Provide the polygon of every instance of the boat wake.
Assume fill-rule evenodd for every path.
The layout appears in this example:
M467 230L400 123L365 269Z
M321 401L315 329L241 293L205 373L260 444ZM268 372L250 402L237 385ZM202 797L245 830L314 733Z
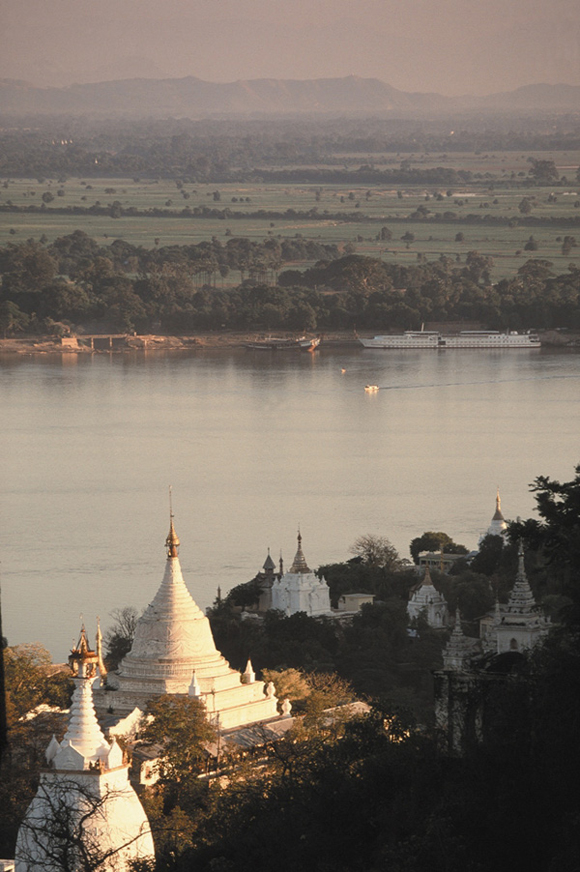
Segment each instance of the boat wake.
M379 386L376 390L387 391L396 391L453 386L470 386L507 383L534 381L551 380L580 379L580 374L576 375L542 375L519 378L491 379L487 380L477 381L445 382L438 382L410 385L393 385Z

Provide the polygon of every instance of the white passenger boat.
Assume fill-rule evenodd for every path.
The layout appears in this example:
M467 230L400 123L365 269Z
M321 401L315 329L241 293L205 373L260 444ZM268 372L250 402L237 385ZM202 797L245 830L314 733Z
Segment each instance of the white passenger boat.
M437 331L406 331L402 334L396 334L378 335L371 339L364 339L359 337L359 340L365 348L437 348L440 335Z
M527 332L523 333L511 332L502 333L498 331L463 331L458 334L440 335L439 348L524 348L541 347L541 342L537 334Z
M442 334L436 331L407 331L402 334L392 334L378 335L371 339L358 339L365 348L395 349L412 348L450 349L457 348L497 348L504 349L541 347L541 342L537 334L529 332L521 333L515 332L483 331L465 331L455 334Z

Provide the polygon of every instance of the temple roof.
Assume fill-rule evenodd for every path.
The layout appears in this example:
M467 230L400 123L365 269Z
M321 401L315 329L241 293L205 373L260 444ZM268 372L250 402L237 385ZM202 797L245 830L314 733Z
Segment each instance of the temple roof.
M276 569L276 565L272 559L270 553L270 549L268 549L267 557L263 565L263 569L268 572L269 571L273 571Z
M505 611L509 616L522 615L528 615L536 610L536 603L527 578L524 562L524 551L522 542L520 539L518 555L518 570L514 586L511 592Z

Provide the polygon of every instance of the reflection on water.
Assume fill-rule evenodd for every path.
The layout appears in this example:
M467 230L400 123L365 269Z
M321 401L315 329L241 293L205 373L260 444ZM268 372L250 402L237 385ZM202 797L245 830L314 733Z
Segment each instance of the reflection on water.
M1 499L4 632L12 643L38 640L48 645L55 657L64 659L83 613L89 629L98 613L105 627L111 610L131 603L142 608L152 599L162 575L169 510L167 488L172 483L183 569L192 594L202 608L212 602L219 584L223 591L252 577L263 563L268 548L293 558L298 523L310 566L347 558L349 545L362 533L386 534L405 556L411 539L429 529L443 530L472 548L493 514L496 485L500 486L506 517L530 515L534 503L527 486L538 473L568 479L578 461L580 355L539 351L323 351L313 355L250 353L245 351L5 358L0 362L1 444L3 463ZM376 395L363 392L367 382L382 387Z

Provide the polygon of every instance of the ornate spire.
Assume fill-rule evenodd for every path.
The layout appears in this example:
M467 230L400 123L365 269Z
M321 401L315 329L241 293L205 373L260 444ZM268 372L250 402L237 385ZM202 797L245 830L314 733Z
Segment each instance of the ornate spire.
M433 586L433 583L431 575L429 566L427 564L425 567L425 571L421 586L426 586L430 585Z
M79 639L76 647L73 648L69 657L69 664L75 676L83 679L95 677L98 658L96 651L90 649L84 624L82 624Z
M499 488L498 486L496 496L496 510L492 519L492 521L503 521L505 520L501 510L501 501L500 497Z
M520 538L518 549L518 569L514 586L511 592L506 609L506 614L509 619L514 615L522 615L531 614L536 611L536 606L535 599L531 590L525 570L523 541Z
M455 621L452 636L464 636L461 624L461 616L459 606L457 606L455 613Z
M170 529L165 543L167 548L168 559L178 558L178 548L180 544L180 541L175 531L173 520L174 516L172 509L172 489L170 485L169 490L170 512Z
M445 670L462 671L468 663L469 658L473 655L476 644L475 640L465 636L462 629L460 611L458 606L455 613L455 622L454 627L448 642L443 651L443 662Z
M291 573L309 573L311 571L306 562L302 549L302 538L299 528L297 537L298 547L293 563L290 570Z
M93 703L92 686L98 662L97 653L90 648L83 624L77 646L72 649L69 661L74 677L75 688L70 709L68 727L58 753L52 741L49 747L51 760L57 769L85 769L108 754L110 747L106 741L97 720Z
M516 580L520 581L524 580L527 581L527 576L525 571L524 550L523 541L520 537L518 545L518 569L516 577Z

